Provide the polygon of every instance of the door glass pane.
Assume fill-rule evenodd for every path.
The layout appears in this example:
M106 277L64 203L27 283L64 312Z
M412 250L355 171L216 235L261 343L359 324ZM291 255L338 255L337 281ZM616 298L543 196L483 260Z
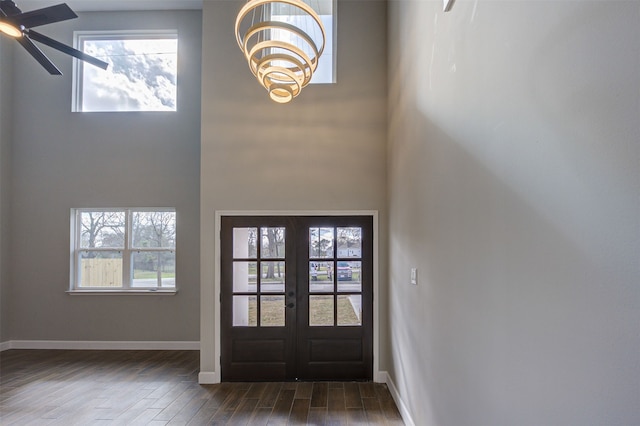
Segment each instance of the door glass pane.
M362 258L362 229L359 227L337 227L337 258Z
M337 318L337 322L338 326L362 326L362 310L361 295L338 295Z
M261 303L260 326L263 327L281 327L285 326L285 296L261 296Z
M337 267L336 274L338 285L338 292L362 292L361 277L361 261L355 261L347 262L345 261L337 261Z
M318 274L318 282L330 284L333 284L334 280L333 261L327 262L316 262L317 266L318 266L317 270Z
M257 272L257 262L235 261L233 263L233 292L257 292L256 286L257 284L256 276Z
M253 327L257 326L257 315L256 296L233 296L233 326L248 326Z
M285 227L277 227L275 228L261 228L261 258L278 258L283 259L285 256Z
M261 277L261 292L285 292L285 262L279 261L265 261L261 263L262 274Z
M309 248L310 258L334 258L334 228L309 228Z
M233 228L233 257L237 259L248 258L257 258L257 228Z
M333 277L332 262L320 262L314 261L309 263L309 288L310 292L334 292ZM330 274L332 278L328 278Z
M333 296L313 296L309 296L309 326L334 326L334 300Z

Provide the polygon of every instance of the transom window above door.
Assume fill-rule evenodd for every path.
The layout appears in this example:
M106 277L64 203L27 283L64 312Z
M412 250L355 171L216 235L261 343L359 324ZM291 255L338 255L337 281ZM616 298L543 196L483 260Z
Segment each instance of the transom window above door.
M304 0L304 2L313 8L321 20L325 28L326 34L326 41L324 45L324 51L318 63L318 67L314 73L310 84L327 84L336 83L336 71L337 65L335 51L336 51L337 15L337 0ZM306 31L310 28L314 28L311 16L299 13L299 9L283 3L275 2L271 5L270 20L292 24ZM321 35L313 30L309 35L320 45ZM279 36L285 37L288 33L281 30L271 30L279 32ZM292 36L290 41L295 45L300 43Z

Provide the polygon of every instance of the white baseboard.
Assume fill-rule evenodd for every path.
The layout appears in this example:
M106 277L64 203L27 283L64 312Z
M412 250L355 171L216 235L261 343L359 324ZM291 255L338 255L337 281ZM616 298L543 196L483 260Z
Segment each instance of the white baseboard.
M198 376L198 380L199 384L216 384L221 382L221 380L220 375L215 372L200 372Z
M374 374L373 381L376 383L387 383L388 377L388 375L386 371L375 371Z
M75 350L200 350L200 341L69 341L47 340L13 340L0 344L0 351L12 349L52 349Z
M406 405L402 399L395 384L387 372L382 372L378 373L385 376L385 382L394 400L399 411L406 426L415 426L415 422L414 422L408 409Z

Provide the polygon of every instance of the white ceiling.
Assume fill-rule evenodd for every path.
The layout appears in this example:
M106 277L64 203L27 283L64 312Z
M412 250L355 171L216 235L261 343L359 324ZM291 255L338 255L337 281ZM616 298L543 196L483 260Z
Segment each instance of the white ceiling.
M164 10L187 9L202 9L202 4L203 0L14 0L17 6L24 12L41 8L61 3L67 3L75 12L90 11L138 10Z

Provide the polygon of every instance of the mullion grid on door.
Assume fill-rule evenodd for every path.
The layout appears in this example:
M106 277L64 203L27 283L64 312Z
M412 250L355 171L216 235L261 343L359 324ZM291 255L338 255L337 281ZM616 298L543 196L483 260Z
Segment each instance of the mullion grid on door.
M309 248L309 271L308 275L309 279L309 298L308 303L309 309L307 321L310 327L328 327L337 325L337 308L336 285L335 275L336 267L336 227L318 226L310 226L307 231L309 239L308 250ZM311 318L313 310L312 305L313 298L331 297L332 303L332 324L313 324ZM330 264L332 272L332 291L326 291L320 290L312 291L313 273L318 279L320 270L319 266L321 263ZM322 241L322 236L323 230L331 229L331 257L323 256ZM314 243L312 235L313 230L317 231L317 246L315 254L313 247ZM315 267L315 271L311 270Z
M249 277L252 264L255 264L255 290L247 289L237 290L234 284L233 297L247 297L247 324L234 324L234 326L262 327L285 326L286 320L286 313L284 309L285 299L286 267L286 254L284 250L285 238L285 227L260 227L234 228L234 230L246 230L248 236L251 232L255 232L255 255L249 250L241 255L237 255L234 249L233 264L246 263L247 285L251 285ZM281 283L276 280L274 275L272 284L282 285L282 289L270 290L263 289L263 284L266 284L269 276L262 277L265 271L268 276L273 268L273 274L278 270L278 279L285 277ZM276 312L269 318L277 323L268 324L263 315L263 302L282 309L280 313ZM251 298L255 299L255 324L250 320ZM234 244L238 243L234 234ZM283 316L280 321L278 314ZM244 245L245 240L239 242ZM238 306L234 302L234 309ZM234 282L238 278L234 276Z
M362 327L362 312L360 308L362 301L362 269L363 265L362 250L363 228L359 226L345 226L323 227L318 225L309 227L309 265L310 269L309 302L309 326L314 327ZM323 297L327 298L331 297L333 314L332 323L320 323L312 321L313 306L312 302L313 298L317 300ZM331 264L331 291L324 290L317 286L314 292L311 282L320 277L320 267L323 263L325 268ZM340 303L346 301L351 303L355 317L353 322L345 322L345 316L340 316L341 310ZM322 248L323 234L325 237L329 228L331 232L331 251ZM346 238L346 247L340 248L341 240ZM356 288L346 288L355 284L360 286ZM354 305L352 298L358 300ZM352 247L355 241L357 248ZM357 280L353 279L357 272Z
M361 306L363 302L363 260L364 228L358 225L352 226L347 225L335 227L335 248L336 276L335 284L336 298L336 325L343 327L363 327ZM340 324L338 316L338 303L341 296L348 298L356 295L359 299L360 312L356 314L356 307L352 304L358 323L350 324L346 323ZM358 275L358 279L354 283L359 284L359 288L355 289L347 289L341 290L340 285L340 265L346 265L348 277L347 281L352 285L354 284L353 276L356 274L353 270L355 264ZM347 253L340 253L340 239L338 233L338 229L347 234L351 234L352 242L358 242L358 249L349 248L349 243L347 240ZM354 230L358 230L356 239L352 234ZM350 304L353 301L349 300Z
M264 327L263 322L262 310L263 298L263 267L270 261L275 271L275 265L278 264L279 277L282 277L282 271L280 265L282 262L284 269L284 280L282 284L282 291L264 291L265 302L267 297L273 297L275 300L282 299L282 303L280 307L282 310L282 324L275 325L271 324L265 326L275 326L284 327L286 324L286 317L287 313L284 307L286 302L286 252L285 248L286 234L286 228L279 226L259 227L257 266L257 276L256 301L257 321L258 327ZM269 244L274 244L275 252L275 256L272 255L270 245L265 249L264 243L266 237ZM277 252L280 244L282 244L282 253ZM278 233L281 232L281 241L278 240ZM275 307L279 306L277 301ZM267 272L270 267L267 265ZM269 253L268 257L264 253Z
M333 317L334 327L338 326L338 311L337 282L337 277L334 272L332 282L333 280L333 309L334 307ZM333 227L332 231L333 231L333 251L332 255L333 259L331 260L332 266L332 271L337 271L337 264L336 260L337 256L337 228Z
M262 274L262 238L261 234L262 228L258 228L258 245L256 265L256 296L255 294L256 302L256 326L261 328L261 296Z
M240 242L244 244L249 244L249 236L251 228L255 230L257 240L259 229L255 227L233 227L232 241L233 265L246 263L246 289L240 290L236 290L236 281L238 278L236 275L237 268L234 266L232 274L232 303L233 327L258 327L258 317L256 317L256 324L252 325L250 319L250 314L251 296L256 297L256 306L257 304L257 291L259 284L259 274L256 273L256 291L250 291L250 283L249 273L251 268L251 264L255 263L257 272L259 267L258 256L259 247L256 240L256 254L253 256L248 248L246 254L238 255L235 245L239 243L236 238L236 231L240 231L244 230L247 234L247 239ZM247 297L246 324L235 324L236 313L235 310L240 306L235 301L236 297Z

